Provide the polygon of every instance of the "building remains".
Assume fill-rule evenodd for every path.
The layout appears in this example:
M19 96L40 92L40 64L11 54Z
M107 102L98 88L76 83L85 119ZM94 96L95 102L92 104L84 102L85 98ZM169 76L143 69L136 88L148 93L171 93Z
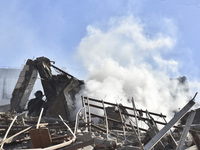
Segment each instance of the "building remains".
M197 93L188 102L168 123L166 120L166 116L160 112L151 112L137 108L133 98L130 102L131 106L125 106L122 104L117 104L85 96L81 96L82 102L82 106L76 114L75 120L70 119L72 109L69 104L75 102L75 96L81 89L84 85L84 81L78 79L72 75L55 66L54 63L45 57L40 57L33 60L27 60L26 64L20 74L12 94L10 101L10 110L5 112L0 112L0 133L1 137L0 142L1 149L38 149L51 150L55 149L66 150L75 150L79 149L92 150L90 149L99 150L105 149L116 150L148 150L152 149L157 150L196 150L200 149L200 139L199 134L200 130L199 109L192 110ZM45 97L44 102L40 108L39 114L35 116L27 116L27 105L28 99L39 74ZM55 75L51 72L53 68L59 73Z

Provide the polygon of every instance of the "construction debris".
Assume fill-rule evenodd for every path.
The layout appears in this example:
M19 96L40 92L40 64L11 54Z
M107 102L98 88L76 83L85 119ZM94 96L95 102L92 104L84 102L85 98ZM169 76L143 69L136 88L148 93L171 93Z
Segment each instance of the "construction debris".
M65 149L67 150L84 148L93 149L132 149L136 150L155 149L184 149L195 146L193 145L199 146L199 130L190 130L191 124L195 114L195 110L189 115L188 120L185 126L180 125L175 127L175 123L194 105L194 98L188 102L169 123L167 123L153 119L153 116L167 117L163 115L151 112L148 112L150 114L151 118L146 117L140 118L139 112L147 113L147 111L137 109L104 101L82 96L83 103L83 107L78 111L76 121L74 122L69 122L60 116L53 118L42 117L40 122L40 117L29 117L24 114L16 117L16 114L1 113L0 117L1 117L0 133L3 138L1 141L1 148L10 149ZM185 142L188 131L192 133L193 139L189 147ZM137 118L138 122L142 122L148 125L148 128L143 128L134 122L135 118ZM111 106L117 107L116 108L112 115L107 115L108 109L105 108L112 108ZM159 131L157 124L164 125L164 127ZM171 139L175 140L175 148L172 144ZM170 133L166 132L171 128L175 129ZM122 117L116 119L115 116L117 114ZM93 108L99 109L99 111L92 111ZM134 110L136 110L136 115L133 115ZM113 122L111 127L108 122Z
M23 112L27 103L29 97L34 85L37 78L37 74L39 73L44 92L46 97L44 115L47 117L57 117L58 115L62 115L65 119L69 120L70 113L69 108L67 102L71 101L73 102L75 98L75 94L78 93L81 88L81 85L85 83L84 82L75 78L75 77L69 74L64 71L53 65L49 59L44 57L40 57L34 60L27 60L26 64L21 72L18 80L13 92L10 105L10 108L18 113L19 113ZM53 68L60 74L54 75L52 73L52 72L51 68ZM66 100L66 94L71 98Z
M1 135L0 143L1 149L41 149L48 150L59 149L66 150L89 149L99 150L104 149L108 149L112 150L116 149L121 150L147 150L151 149L158 150L178 150L189 149L194 150L200 149L200 139L199 135L200 129L199 116L199 109L195 110L191 110L195 102L196 93L192 99L168 122L166 120L166 116L159 112L152 112L138 108L135 105L134 99L131 99L132 107L114 103L85 96L81 96L82 102L82 106L76 115L75 121L69 119L71 114L69 109L68 100L73 101L75 98L75 94L79 92L84 82L80 80L51 64L50 60L44 57L40 57L35 60L28 60L20 75L11 99L10 110L9 112L0 112L0 137ZM38 73L39 73L46 98L45 105L41 109L39 116L27 116L26 106L28 98L31 92ZM51 67L57 70L60 73L56 75L51 74ZM66 94L70 95L70 99L66 99Z

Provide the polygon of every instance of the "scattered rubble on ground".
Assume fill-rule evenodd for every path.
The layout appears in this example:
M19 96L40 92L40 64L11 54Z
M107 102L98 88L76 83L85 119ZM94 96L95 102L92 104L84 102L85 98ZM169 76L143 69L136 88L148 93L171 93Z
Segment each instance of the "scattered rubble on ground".
M116 149L121 150L147 150L151 149L160 150L181 150L185 149L190 150L195 150L200 149L200 139L199 135L200 129L200 124L199 117L200 109L191 110L195 103L196 93L192 99L178 112L175 115L168 123L166 120L166 116L159 112L151 112L137 108L133 99L130 102L131 106L126 106L92 98L86 96L82 96L82 107L77 113L74 121L69 119L71 114L68 105L68 101L73 102L75 98L75 94L78 93L84 83L83 81L77 79L71 75L51 64L50 60L44 57L40 57L35 60L28 60L24 68L21 73L18 81L13 92L10 105L10 111L0 113L0 133L1 137L0 141L1 149L38 149L51 150L55 149L72 150L82 149L89 150L93 149L96 150L108 149L112 150ZM27 111L24 111L29 97L36 79L37 77L37 73L39 73L44 91L47 99L45 107L42 108L39 116L27 116ZM59 75L53 75L51 72L51 67L59 71Z

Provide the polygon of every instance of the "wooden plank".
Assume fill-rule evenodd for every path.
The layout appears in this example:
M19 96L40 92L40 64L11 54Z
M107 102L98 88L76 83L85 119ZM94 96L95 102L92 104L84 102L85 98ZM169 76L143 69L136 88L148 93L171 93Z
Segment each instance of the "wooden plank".
M12 126L17 118L17 116L15 116L15 117L11 123L3 139L3 141L5 141L10 130ZM3 148L3 145L5 144L1 144L1 148Z
M119 106L118 104L117 106L119 111L120 119L121 117L121 122L123 126L122 125L123 129L123 132L125 140L126 141L127 140L126 137L125 124L121 111L120 107Z
M135 135L137 140L138 140L138 141L140 145L141 150L144 150L143 145L140 138L138 133L136 131L134 127L131 122L130 120L129 122ZM138 131L139 133L139 130Z
M91 140L85 141L81 143L75 143L74 145L66 147L67 148L63 148L63 150L76 150L80 148L85 149L83 148L89 145L94 145L95 143L94 144L94 139Z
M40 113L36 127L36 129L38 129L40 124L41 118L44 110L43 106L40 112Z
M145 121L146 120L150 120L147 118L143 118L145 117L138 116L128 113L122 112L122 114L130 117L136 117L140 120ZM103 107L102 106L98 106L93 104L90 104L90 107L95 107L96 108L103 109ZM167 123L154 120L155 123L163 125L166 125ZM116 111L116 113L119 113L119 111ZM89 103L85 102L86 105ZM126 108L125 106L124 108ZM145 111L145 113L146 113L146 112Z
M187 112L195 103L194 101L193 101L196 96L196 94L193 99L189 101L190 102L186 104L184 108L183 108L176 114L174 118L172 118L168 124L160 130L161 131L157 133L159 134L157 134L146 144L144 148L145 150L149 150L153 148L160 140L167 132L176 122L184 116Z
M137 116L136 109L136 108L133 97L132 96L132 101L131 99L134 111L135 119L135 123L137 127L138 136L140 139L140 133L138 125L138 120L136 116Z
M123 125L122 122L108 117L107 119L110 121L112 121ZM104 117L102 116L91 113L91 117L92 116L104 119ZM146 129L140 128L138 128L142 131L148 131ZM129 124L126 124L126 126L131 127Z
M181 136L179 143L176 149L177 150L182 150L183 148L183 144L184 146L185 139L187 135L191 125L196 113L196 111L191 111L190 115L188 116L186 125Z
M167 117L164 115L152 112L148 112L152 115L153 115L161 117ZM103 101L95 99L91 98L88 99L95 102L103 103L101 102ZM117 104L112 103L104 101L104 104L112 105L113 106L117 106ZM135 110L143 113L146 113L146 111L140 109L137 109ZM122 106L126 109L133 110L133 108L125 106ZM88 97L82 97L86 99Z
M19 132L8 138L3 141L2 141L0 145L1 145L12 139L17 136L25 132L31 128L31 127L32 126L28 127L25 129Z
M52 142L48 128L38 128L40 129L36 129L30 130L30 135L33 148L44 148L52 145Z
M79 115L83 109L86 109L83 107L77 112L76 116L76 120L75 125L74 132L75 136L77 132L79 127Z
M75 140L75 138L74 138L70 140L59 144L47 147L42 150L57 150L58 149L69 145L73 143L72 142L76 141Z
M59 115L59 116L63 123L68 129L74 137L76 140L76 135L72 132L71 128L64 122L63 118Z
M108 124L108 119L106 110L104 105L104 101L102 99L103 110L104 108L104 114L106 126L106 136L108 140L108 131L109 133ZM91 114L90 113L90 115L91 115Z

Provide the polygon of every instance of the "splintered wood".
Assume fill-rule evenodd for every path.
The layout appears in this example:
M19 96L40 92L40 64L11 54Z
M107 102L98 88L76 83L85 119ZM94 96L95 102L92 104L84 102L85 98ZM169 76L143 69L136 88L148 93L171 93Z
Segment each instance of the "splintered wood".
M82 96L82 108L80 108L76 115L75 121L64 120L60 115L55 118L48 118L41 115L38 117L28 117L24 114L17 116L11 113L0 113L0 134L2 137L1 144L1 148L8 149L41 149L46 150L61 149L65 150L87 149L93 149L98 150L102 149L121 150L129 149L138 150L147 150L152 149L157 150L166 149L170 150L179 149L196 149L200 147L199 128L200 124L192 124L192 122L198 112L192 111L188 116L187 114L186 124L180 124L179 120L184 116L185 116L195 103L194 100L195 96L168 122L165 120L166 116L162 114L136 108L133 98L130 106L126 106L92 98ZM185 144L189 132L191 136L190 144ZM174 125L178 122L178 125Z

